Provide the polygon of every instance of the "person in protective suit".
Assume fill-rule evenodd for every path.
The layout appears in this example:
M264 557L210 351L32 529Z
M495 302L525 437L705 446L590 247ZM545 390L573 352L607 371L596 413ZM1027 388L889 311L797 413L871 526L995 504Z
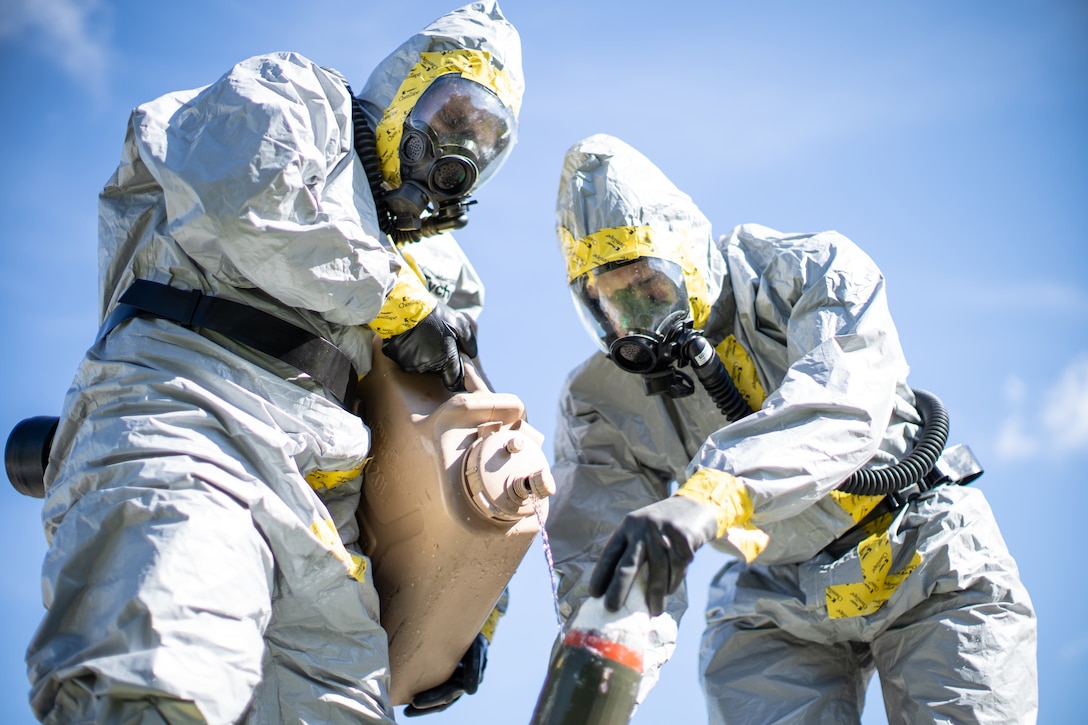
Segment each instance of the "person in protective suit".
M449 232L464 225L469 196L501 166L514 144L523 84L519 35L493 0L483 0L452 11L407 40L376 68L356 98L343 76L293 52L247 58L206 87L167 94L134 109L119 165L100 196L101 330L68 392L47 467L43 520L49 548L43 568L45 616L27 651L32 709L44 722L394 722L388 695L387 635L381 627L370 562L358 549L356 516L370 431L352 409L356 380L370 368L374 335L384 339L383 351L408 371L439 375L451 391L463 388L462 355L476 356L475 322L484 294L479 278ZM488 639L480 635L449 683L417 696L406 715L438 711L480 684Z
M1033 722L1037 711L1036 622L1031 602L981 490L964 484L982 472L965 446L944 447L948 418L938 398L907 386L908 369L889 310L882 272L858 246L839 233L787 234L749 223L714 242L708 220L647 158L617 138L596 134L572 146L563 162L557 207L558 233L575 308L601 350L568 375L561 400L553 471L558 487L546 525L559 575L560 611L568 622L588 597L603 597L606 610L617 611L629 596L645 596L652 623L640 701L675 648L678 622L687 605L684 574L696 551L706 543L732 556L712 581L700 657L701 680L711 723L858 723L868 681L878 671L890 722Z

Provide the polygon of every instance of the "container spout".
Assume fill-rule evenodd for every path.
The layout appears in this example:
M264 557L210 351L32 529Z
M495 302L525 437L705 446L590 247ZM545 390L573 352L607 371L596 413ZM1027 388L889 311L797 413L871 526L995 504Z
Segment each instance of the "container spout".
M556 489L554 480L546 469L541 469L523 477L516 478L507 490L519 506L525 503L531 496L541 500L556 494Z
M543 500L555 493L555 482L540 444L541 436L521 420L516 426L478 426L476 439L465 453L462 478L467 497L479 514L496 525L504 526L535 514L531 498Z

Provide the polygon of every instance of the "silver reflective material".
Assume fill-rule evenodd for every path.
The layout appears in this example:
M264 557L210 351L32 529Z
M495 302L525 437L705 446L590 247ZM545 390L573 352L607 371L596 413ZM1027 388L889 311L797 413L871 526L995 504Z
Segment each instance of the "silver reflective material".
M355 517L371 435L362 420L333 402L294 368L223 338L158 320L133 319L96 343L81 363L66 397L46 476L43 522L49 548L43 567L43 599L47 612L27 651L32 707L39 718L52 722L248 722L389 723L387 633L380 627L370 562L358 552ZM351 100L343 77L293 52L245 59L209 86L167 94L134 109L118 167L100 197L100 314L104 318L133 279L148 279L245 303L324 336L348 353L360 374L370 369L372 337L367 328L393 283L399 266L378 226L368 183L352 145ZM409 43L417 52L431 47L488 47L512 63L521 61L516 33L491 0L463 7L435 21ZM483 286L452 236L441 235L413 244L413 258L436 296L475 316L482 302ZM403 56L389 56L371 77L398 86L407 70Z
M857 722L868 679L879 669L891 721L1034 722L1037 709L1036 614L980 488L945 485L924 493L888 518L868 542L834 558L823 549L852 528L876 502L836 494L836 487L860 465L888 465L908 452L920 424L880 269L853 241L835 232L790 234L748 223L713 241L697 207L639 152L617 139L599 134L579 142L567 153L560 182L557 222L578 239L612 227L691 223L692 234L707 232L706 279L715 291L705 333L714 344L732 337L739 349L726 362L732 373L753 373L767 396L757 412L728 425L705 391L677 400L645 396L638 376L622 372L600 353L570 372L560 400L553 471L557 485L547 526L559 579L560 609L568 623L586 598L590 573L608 538L627 512L661 500L700 467L728 472L744 483L754 511L750 523L768 536L767 547L748 565L726 537L711 543L729 556L711 588L700 663L710 722ZM654 619L641 697L645 697L675 645L676 625L688 605L684 586L667 600L666 613ZM857 595L857 602L839 603L843 591Z

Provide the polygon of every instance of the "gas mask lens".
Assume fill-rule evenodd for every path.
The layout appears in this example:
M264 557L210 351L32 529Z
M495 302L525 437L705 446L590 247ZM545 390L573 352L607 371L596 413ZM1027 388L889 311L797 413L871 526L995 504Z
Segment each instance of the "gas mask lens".
M576 278L571 284L571 291L582 322L604 352L611 352L611 346L617 339L635 336L660 339L679 321L686 320L690 315L690 308L682 270L678 264L658 258L644 257L637 259L612 263L600 266Z
M484 86L454 73L437 78L421 96L406 120L401 146L402 177L424 184L437 196L444 199L462 197L481 185L501 166L513 145L516 124L512 111L504 106L497 96Z

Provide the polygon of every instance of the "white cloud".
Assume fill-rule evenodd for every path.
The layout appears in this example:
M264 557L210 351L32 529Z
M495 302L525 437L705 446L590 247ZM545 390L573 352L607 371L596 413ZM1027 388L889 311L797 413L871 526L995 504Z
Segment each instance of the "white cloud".
M1048 393L1045 407L1041 413L1040 418L1046 431L1050 434L1052 446L1059 452L1064 452L1088 449L1088 356L1082 356L1064 371L1056 386Z
M1082 636L1073 639L1064 643L1059 652L1059 660L1064 664L1075 664L1079 661L1088 658L1088 637Z
M1041 449L1040 439L1029 431L1026 421L1021 417L1009 417L1002 425L999 431L995 448L1000 457L1006 459L1026 459L1035 456Z
M106 91L106 77L111 51L109 45L109 24L102 21L108 10L102 0L6 0L0 10L0 39L20 38L31 48L54 62L91 96L99 97Z
M945 278L940 286L947 291L948 298L955 307L967 310L980 310L989 313L998 313L1007 311L1030 312L1037 315L1052 314L1082 314L1088 311L1088 292L1084 287L1041 278L1016 280L1007 278L999 279L965 279L960 276L954 280Z
M1018 377L1012 376L1006 380L1003 391L1007 401L1016 406L1022 405L1027 398L1028 394L1028 388L1024 381Z
M1040 455L1065 455L1088 452L1088 354L1081 354L1069 364L1051 387L1033 396L1029 386L1020 378L1012 377L1005 383L1005 397L1012 411L1000 427L996 444L997 453L1004 459L1025 459Z

